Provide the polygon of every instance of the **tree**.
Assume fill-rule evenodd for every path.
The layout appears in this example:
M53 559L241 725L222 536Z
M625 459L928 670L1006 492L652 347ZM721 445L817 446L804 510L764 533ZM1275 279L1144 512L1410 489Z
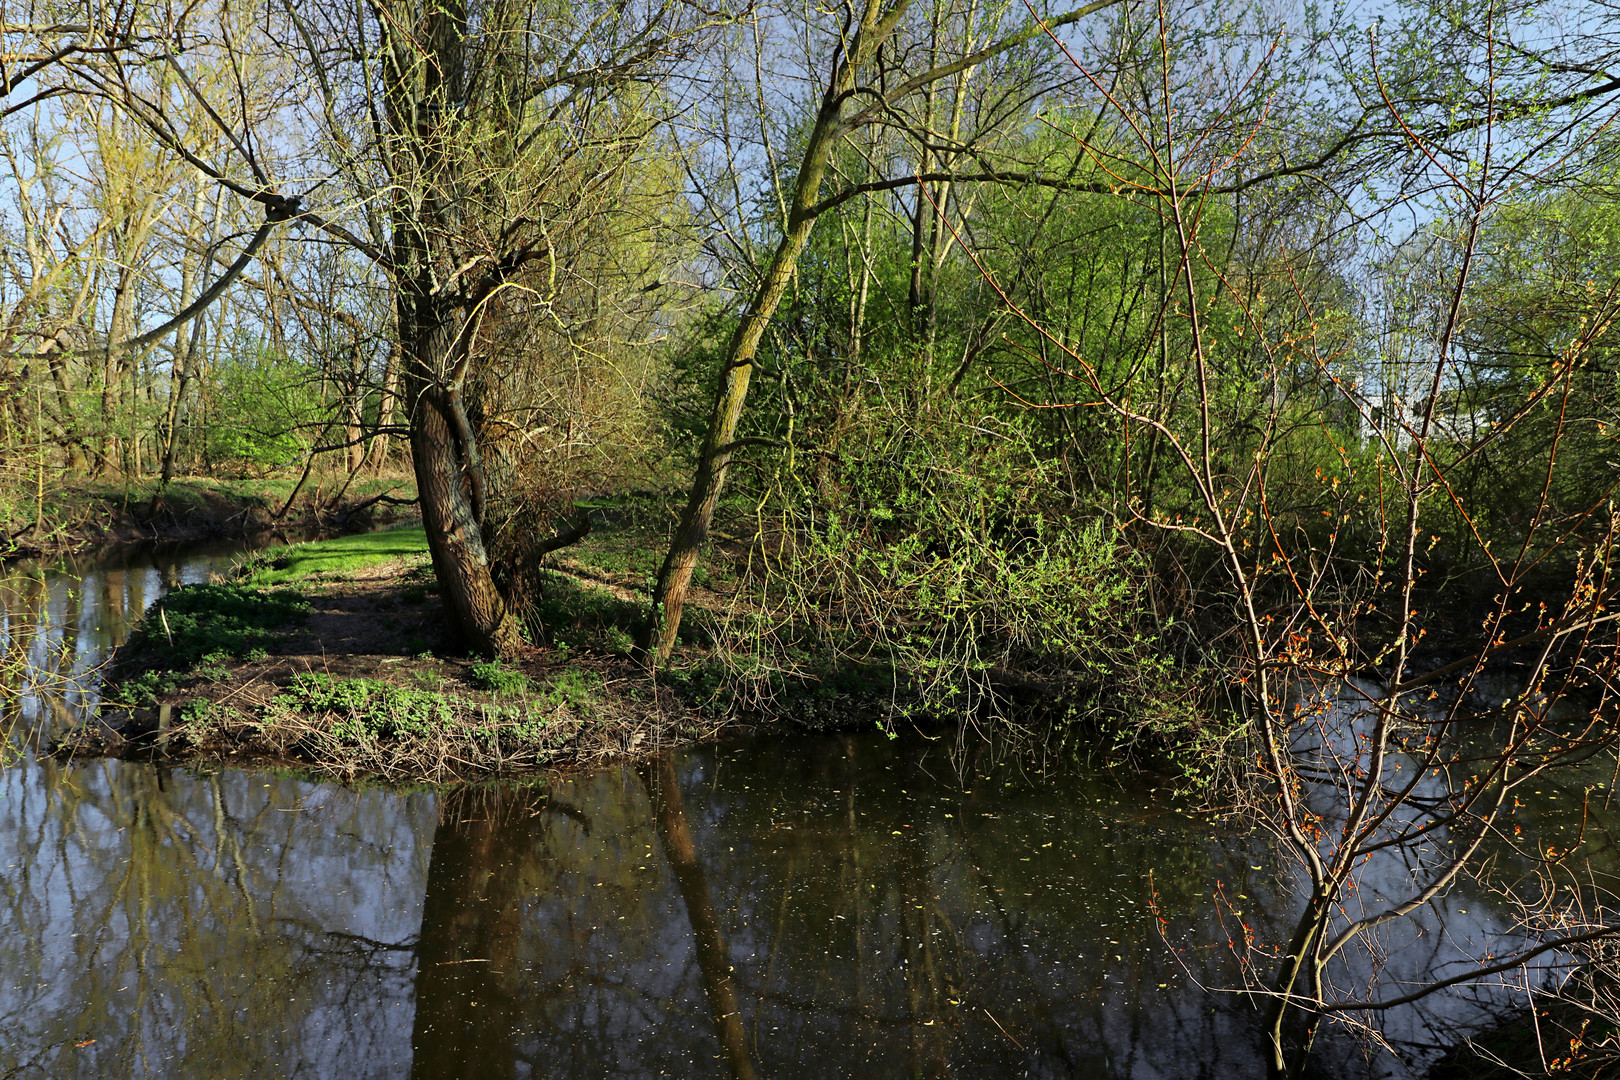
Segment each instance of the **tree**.
M467 407L470 387L486 374L489 314L517 294L548 310L566 253L640 164L669 101L659 95L676 61L714 22L712 16L675 4L605 5L589 10L494 0L485 4L269 5L253 14L222 7L218 33L205 32L191 11L156 9L147 13L144 48L81 76L82 82L135 117L159 144L267 215L243 259L253 255L270 228L294 221L306 234L359 251L389 283L399 350L399 381L430 549L452 619L473 649L507 656L523 647L517 620L493 578L484 533L489 495L479 436ZM214 154L190 137L180 118L199 110L217 130L222 149ZM281 90L269 95L248 91L249 68L259 89L265 64L287 66ZM280 175L322 175L308 190L294 194ZM217 91L197 75L210 62L229 74Z
M1144 400L1110 374L1073 338L1003 297L1092 406L1114 417L1132 441L1156 440L1189 496L1184 508L1128 501L1132 524L1205 552L1211 572L1197 599L1207 620L1237 627L1224 647L1250 723L1251 811L1294 858L1307 895L1286 941L1239 946L1263 1020L1272 1075L1301 1075L1322 1022L1331 1016L1371 1016L1447 986L1520 968L1533 958L1620 933L1574 894L1539 912L1524 944L1509 943L1465 970L1413 986L1336 986L1337 964L1355 947L1377 956L1379 934L1468 876L1488 874L1488 853L1514 841L1505 826L1517 790L1606 746L1620 636L1614 634L1612 471L1598 497L1562 502L1554 486L1571 439L1569 403L1601 348L1620 286L1603 287L1582 320L1560 328L1557 349L1529 360L1536 377L1489 425L1463 424L1471 357L1463 346L1473 314L1493 305L1476 280L1488 220L1526 177L1545 182L1593 147L1592 95L1545 83L1545 67L1492 66L1501 11L1489 4L1430 43L1488 78L1482 90L1433 97L1426 82L1385 80L1380 43L1364 59L1391 129L1405 141L1376 154L1413 193L1438 194L1447 211L1429 224L1419 301L1389 306L1373 340L1406 342L1403 354L1384 347L1372 359L1401 366L1401 385L1419 390L1379 416L1362 380L1367 358L1331 330L1310 290L1279 301L1254 295L1205 236L1223 210L1220 179L1262 135L1229 127L1234 98L1211 95L1202 114L1162 89L1139 104L1096 86L1136 142L1131 157L1076 130L1075 140L1167 223L1173 272L1159 298L1161 317L1182 323L1173 364L1188 389L1180 401ZM1461 521L1466 561L1490 582L1488 596L1459 614L1479 630L1452 660L1429 655L1422 642L1443 601L1431 552L1449 520ZM1463 483L1471 463L1500 443L1534 450L1526 472L1542 479L1509 529L1491 527L1494 494ZM1153 46L1163 89L1179 85L1175 33L1165 20ZM1386 894L1356 895L1378 860L1405 860L1398 883ZM1464 98L1480 110L1439 126L1423 122L1425 110ZM1507 698L1487 690L1487 670L1509 657L1519 664ZM1556 865L1560 851L1516 851L1531 868ZM1227 420L1234 395L1257 405L1236 425ZM1547 565L1565 568L1553 593L1538 572ZM1252 85L1269 81L1265 64L1244 74ZM1538 423L1547 426L1530 442L1516 436Z
M938 83L1033 42L1042 35L1111 6L1116 0L1097 0L1072 11L1017 27L1003 28L982 44L969 44L947 59L934 52L926 69L914 73L885 59L885 52L906 54L897 37L911 12L909 0L886 3L844 4L842 30L826 45L826 56L812 59L819 97L790 189L784 186L780 238L757 279L723 354L710 419L699 450L690 495L653 590L651 610L640 635L639 650L652 663L667 659L675 646L690 581L713 520L734 455L742 447L736 436L761 344L797 270L799 260L818 218L828 210L867 192L964 181L1027 178L996 174L923 171L936 160L927 149L911 174L852 183L826 198L821 192L837 151L850 133L872 123L897 123L914 131L926 147L937 141L951 147L948 159L969 158L975 148L951 146L951 126L960 113L936 110L933 90ZM913 258L917 302L920 307L925 247L920 234ZM920 231L928 218L919 201L916 220Z

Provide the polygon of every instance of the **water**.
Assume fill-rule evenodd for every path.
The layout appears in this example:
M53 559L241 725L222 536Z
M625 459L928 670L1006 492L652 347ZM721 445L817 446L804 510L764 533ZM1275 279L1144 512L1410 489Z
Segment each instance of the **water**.
M231 768L202 774L110 760L62 764L25 750L0 781L0 1077L850 1077L1234 1077L1262 1073L1254 1010L1238 988L1246 927L1260 943L1284 938L1297 907L1292 876L1253 830L1185 814L1140 776L1066 766L1041 769L917 737L892 741L877 735L762 740L691 749L636 767L447 794L356 789ZM46 572L20 566L2 579L8 648L44 668L82 676L162 588L222 569L230 550L170 556L142 553ZM1316 1056L1319 1076L1407 1076L1513 992L1490 988L1440 995L1382 1020L1391 1048L1375 1048L1335 1025ZM1385 977L1416 978L1499 943L1512 917L1492 895L1467 882L1386 938ZM5 703L19 745L48 736L91 699L45 689ZM1580 790L1550 786L1520 817L1550 831L1578 819ZM1590 804L1583 814L1593 851L1613 850ZM1362 879L1368 894L1400 869L1395 860ZM1349 982L1367 969L1354 960L1340 974Z

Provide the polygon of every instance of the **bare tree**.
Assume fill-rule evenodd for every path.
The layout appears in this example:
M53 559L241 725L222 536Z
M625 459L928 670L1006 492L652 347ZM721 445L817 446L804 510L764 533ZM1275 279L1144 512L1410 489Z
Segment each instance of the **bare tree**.
M1487 217L1525 181L1554 177L1608 120L1589 113L1593 98L1553 92L1551 140L1527 140L1513 125L1540 70L1495 63L1509 49L1485 4L1482 32L1463 43L1469 63L1485 77L1476 116L1439 132L1421 116L1433 101L1385 81L1378 42L1363 57L1365 79L1404 144L1379 151L1411 192L1438 193L1443 210L1427 227L1438 254L1425 302L1394 311L1405 353L1382 349L1383 362L1399 362L1404 395L1372 395L1363 359L1326 331L1308 290L1264 303L1204 239L1229 173L1262 138L1260 113L1236 127L1242 89L1207 98L1202 113L1171 90L1182 85L1171 25L1163 8L1153 49L1159 74L1135 100L1087 72L1094 93L1132 135L1132 149L1073 136L1128 195L1161 214L1171 241L1172 270L1161 298L1163 317L1179 323L1177 367L1190 391L1179 404L1108 377L1091 356L1001 294L1039 343L1030 354L1079 385L1085 402L1115 418L1134 443L1159 442L1188 501L1174 510L1127 500L1128 520L1207 557L1216 582L1201 593L1205 625L1231 627L1225 647L1252 729L1253 812L1293 858L1306 897L1286 941L1240 946L1263 1019L1274 1076L1301 1075L1322 1022L1329 1017L1369 1018L1447 987L1521 968L1531 960L1620 933L1599 895L1572 896L1540 911L1524 942L1508 941L1462 970L1407 986L1345 979L1347 953L1363 949L1377 960L1381 932L1487 868L1489 853L1515 841L1504 825L1522 786L1611 748L1616 654L1612 476L1594 501L1564 506L1555 495L1563 451L1576 437L1568 402L1620 307L1620 281L1596 291L1546 367L1492 424L1468 424L1456 385L1470 359L1458 345L1477 298L1472 278ZM1546 424L1533 467L1545 479L1533 506L1506 536L1487 524L1494 498L1464 481L1479 457L1531 424ZM1465 616L1479 629L1437 656L1425 642L1442 596L1433 548L1451 522L1490 590ZM1231 391L1234 356L1258 360L1257 386L1239 398ZM1402 881L1375 894L1369 865L1404 859ZM1514 684L1505 697L1486 676L1509 660ZM1559 851L1520 851L1533 865L1562 857ZM1295 304L1307 328L1285 330ZM1266 65L1246 73L1251 85L1270 77Z

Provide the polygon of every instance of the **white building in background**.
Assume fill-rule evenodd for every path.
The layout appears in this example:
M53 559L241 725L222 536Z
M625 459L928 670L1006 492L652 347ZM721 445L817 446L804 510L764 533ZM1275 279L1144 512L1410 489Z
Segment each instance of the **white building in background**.
M1357 396L1361 414L1359 434L1364 442L1384 437L1398 450L1409 446L1412 432L1419 430L1423 422L1429 399L1425 388L1408 396L1392 391ZM1464 408L1460 389L1443 389L1439 392L1432 420L1431 436L1454 442L1471 442L1483 435L1492 423L1480 409Z

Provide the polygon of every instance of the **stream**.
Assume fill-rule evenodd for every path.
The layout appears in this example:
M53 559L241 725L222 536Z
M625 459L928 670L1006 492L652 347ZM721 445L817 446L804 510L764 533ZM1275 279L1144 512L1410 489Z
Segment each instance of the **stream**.
M1213 1078L1263 1076L1260 1033L1237 960L1246 931L1262 942L1284 938L1298 905L1293 876L1266 836L1214 817L1185 814L1143 775L1068 762L1042 764L912 734L766 738L684 749L647 763L446 793L348 787L250 769L176 770L114 759L61 763L35 751L95 707L94 670L162 590L227 569L240 547L113 551L52 567L0 566L0 648L27 663L21 685L0 686L0 725L14 749L0 786L0 1078L157 1077L954 1077ZM1378 1018L1382 1044L1336 1022L1319 1041L1317 1077L1418 1077L1445 1047L1526 999L1514 976L1492 986L1452 989ZM1512 914L1489 891L1464 881L1420 914L1393 926L1382 943L1383 978L1417 980L1514 942ZM1608 776L1601 771L1546 784L1514 821L1551 837L1583 824L1596 869L1614 869L1613 814L1582 798ZM1361 878L1363 898L1407 872L1394 854ZM1367 961L1348 960L1342 978L1352 986Z

